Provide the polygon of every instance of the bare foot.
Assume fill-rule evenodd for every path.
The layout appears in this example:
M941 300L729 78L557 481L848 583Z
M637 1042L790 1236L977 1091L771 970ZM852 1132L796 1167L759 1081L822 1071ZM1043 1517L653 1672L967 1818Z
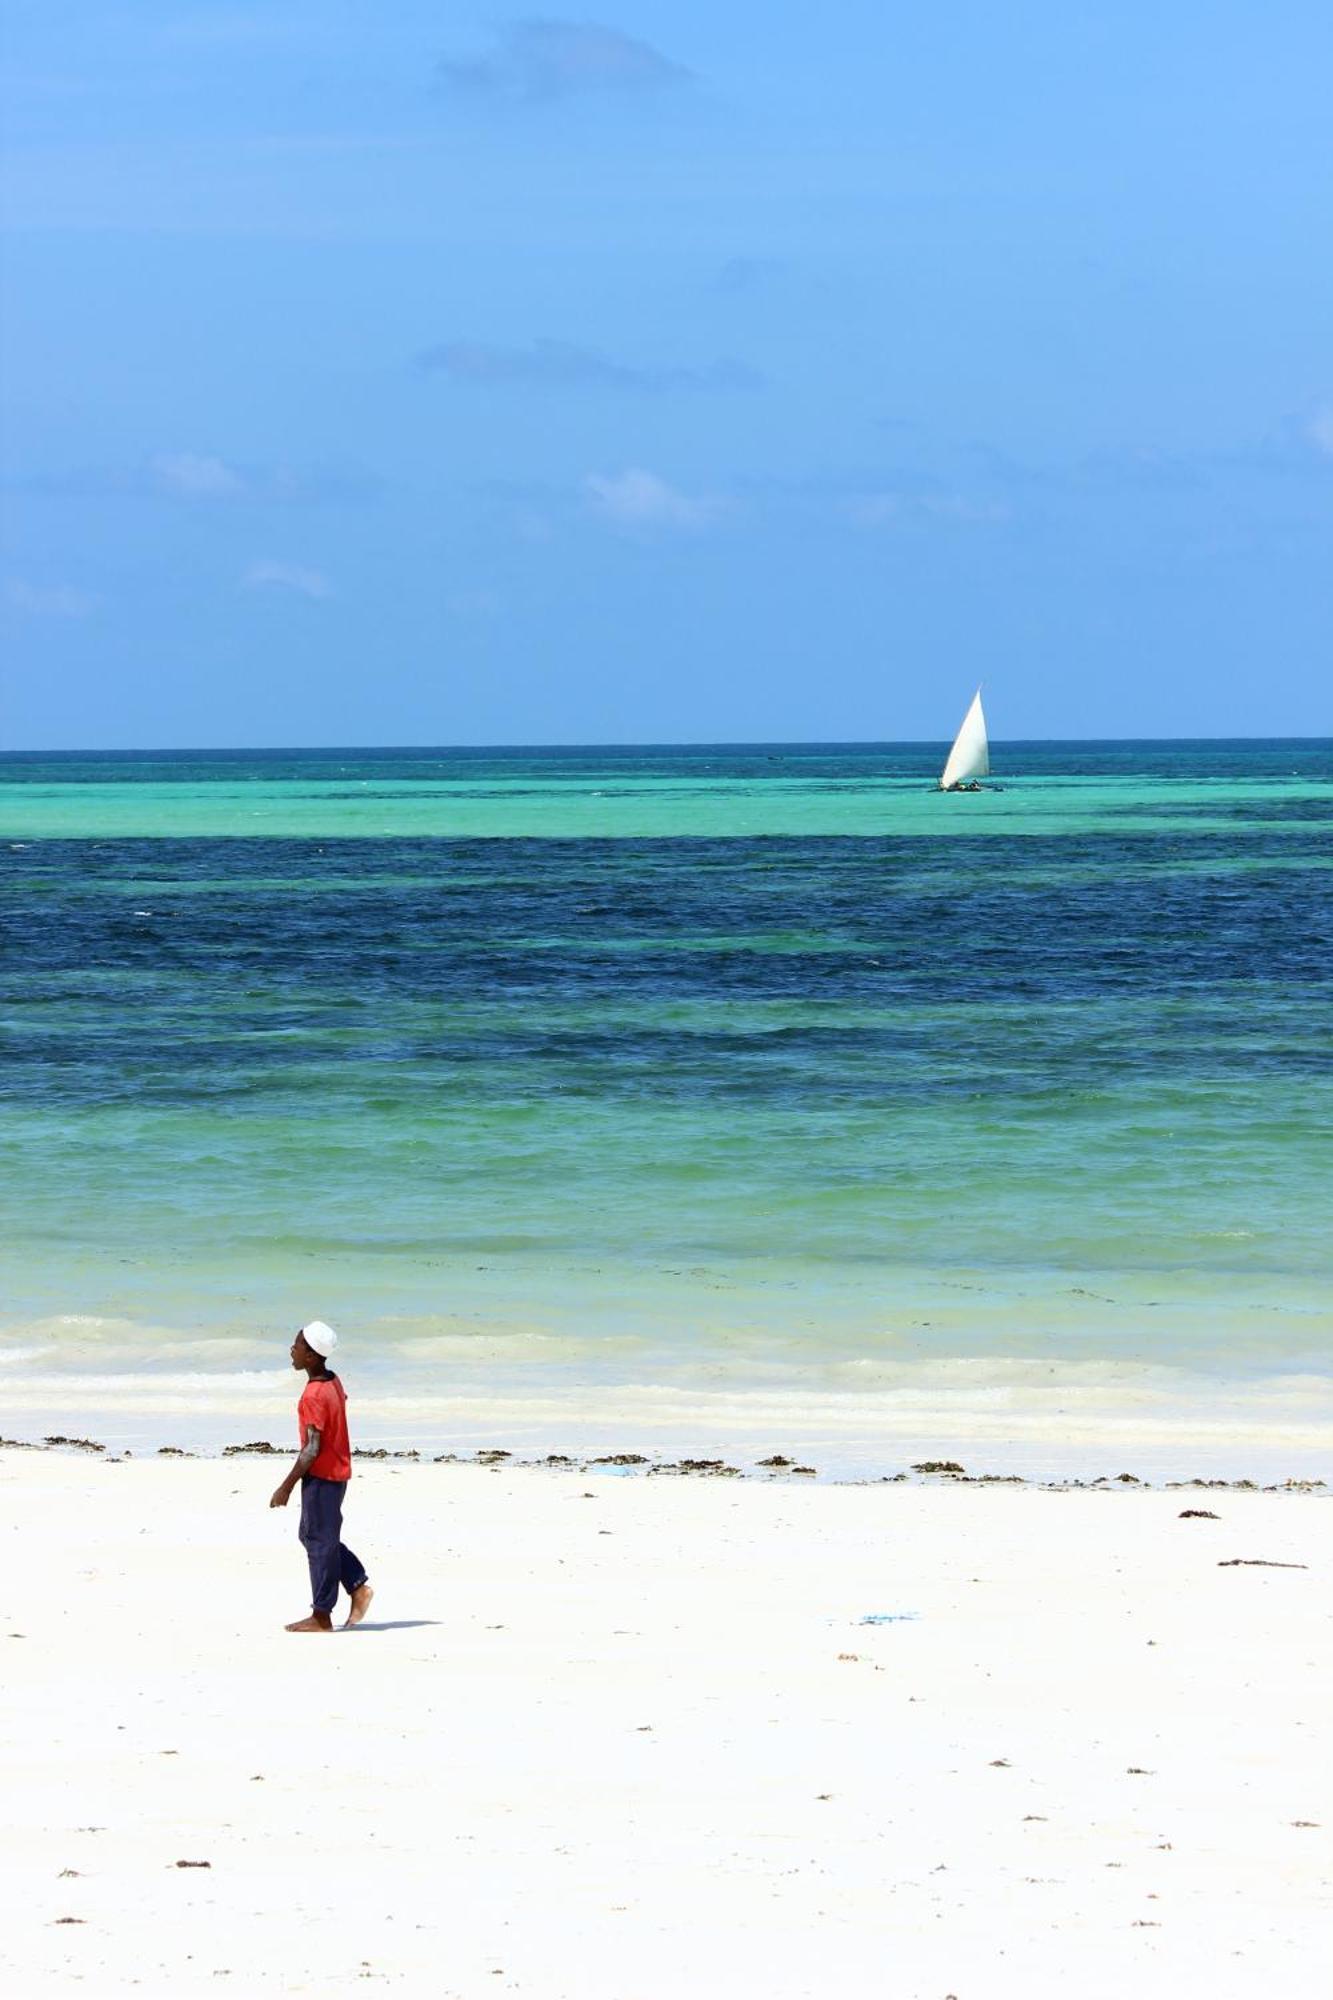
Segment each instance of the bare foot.
M305 1618L285 1625L285 1630L292 1633L332 1632L332 1619L328 1613L315 1611Z
M360 1624L365 1617L375 1593L368 1582L364 1582L351 1593L350 1607L343 1629L350 1629Z

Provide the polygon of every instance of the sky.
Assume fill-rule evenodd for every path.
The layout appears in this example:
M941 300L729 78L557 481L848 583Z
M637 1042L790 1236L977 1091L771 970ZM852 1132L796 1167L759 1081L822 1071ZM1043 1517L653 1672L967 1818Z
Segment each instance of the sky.
M414 0L187 4L187 0L6 0L0 595L0 745L24 748L946 739L980 680L994 737L1333 734L1333 146L1328 142L1333 13L1325 0L933 0L835 0L818 11L750 0L590 0L594 14L531 16Z

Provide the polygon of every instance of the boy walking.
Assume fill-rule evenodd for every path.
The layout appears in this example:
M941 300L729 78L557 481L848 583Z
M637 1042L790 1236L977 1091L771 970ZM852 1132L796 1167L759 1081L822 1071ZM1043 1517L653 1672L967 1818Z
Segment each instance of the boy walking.
M361 1562L341 1541L342 1505L351 1465L345 1394L341 1381L326 1365L338 1342L335 1331L317 1320L300 1329L290 1349L292 1366L309 1377L297 1405L301 1448L290 1472L271 1496L270 1508L285 1507L299 1480L302 1490L299 1538L306 1549L312 1586L311 1615L287 1625L287 1632L330 1632L340 1582L351 1600L344 1630L362 1622L374 1595Z

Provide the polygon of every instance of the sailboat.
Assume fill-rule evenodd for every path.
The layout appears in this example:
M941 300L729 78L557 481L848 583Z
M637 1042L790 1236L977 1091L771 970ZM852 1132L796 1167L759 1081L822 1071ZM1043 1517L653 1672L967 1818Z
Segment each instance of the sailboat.
M988 740L979 687L960 726L939 780L939 790L944 791L979 789L978 781L989 775Z

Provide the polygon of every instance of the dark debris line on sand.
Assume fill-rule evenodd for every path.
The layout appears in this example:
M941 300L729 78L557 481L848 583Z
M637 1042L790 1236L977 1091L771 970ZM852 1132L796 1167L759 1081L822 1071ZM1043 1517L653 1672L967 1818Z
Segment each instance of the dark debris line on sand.
M678 1460L657 1459L637 1451L619 1451L584 1457L554 1452L532 1459L520 1458L504 1447L476 1448L472 1453L446 1452L432 1455L434 1464L474 1464L498 1470L503 1467L568 1469L584 1474L605 1467L647 1476L749 1478L760 1472L770 1481L777 1476L808 1479L818 1477L818 1469L777 1452L756 1461L750 1473L719 1458L685 1457ZM1047 1491L1154 1491L1152 1482L1130 1472L1086 1478L1039 1479L1012 1473L969 1473L959 1461L944 1457L915 1461L908 1470L831 1481L853 1485L891 1485L921 1479L960 1485L1030 1485ZM1327 1491L1324 1479L1291 1477L1263 1485L1253 1479L1193 1478L1162 1481L1161 1490L1315 1493ZM96 1440L53 1434L38 1441L0 1437L0 1450L72 1450L105 1455L108 1446ZM421 1449L357 1446L351 1455L360 1460L426 1462ZM264 1439L223 1445L220 1456L284 1456L287 1448ZM156 1447L156 1457L197 1460L212 1455L173 1445ZM1236 1557L1231 1566L1307 1567ZM1178 1518L1219 1519L1207 1509L1185 1509ZM128 1447L108 1462L134 1457Z
M1222 1567L1238 1567L1243 1566L1275 1568L1293 1570L1308 1570L1309 1564L1279 1561L1266 1559L1244 1558L1222 1559L1217 1566Z

